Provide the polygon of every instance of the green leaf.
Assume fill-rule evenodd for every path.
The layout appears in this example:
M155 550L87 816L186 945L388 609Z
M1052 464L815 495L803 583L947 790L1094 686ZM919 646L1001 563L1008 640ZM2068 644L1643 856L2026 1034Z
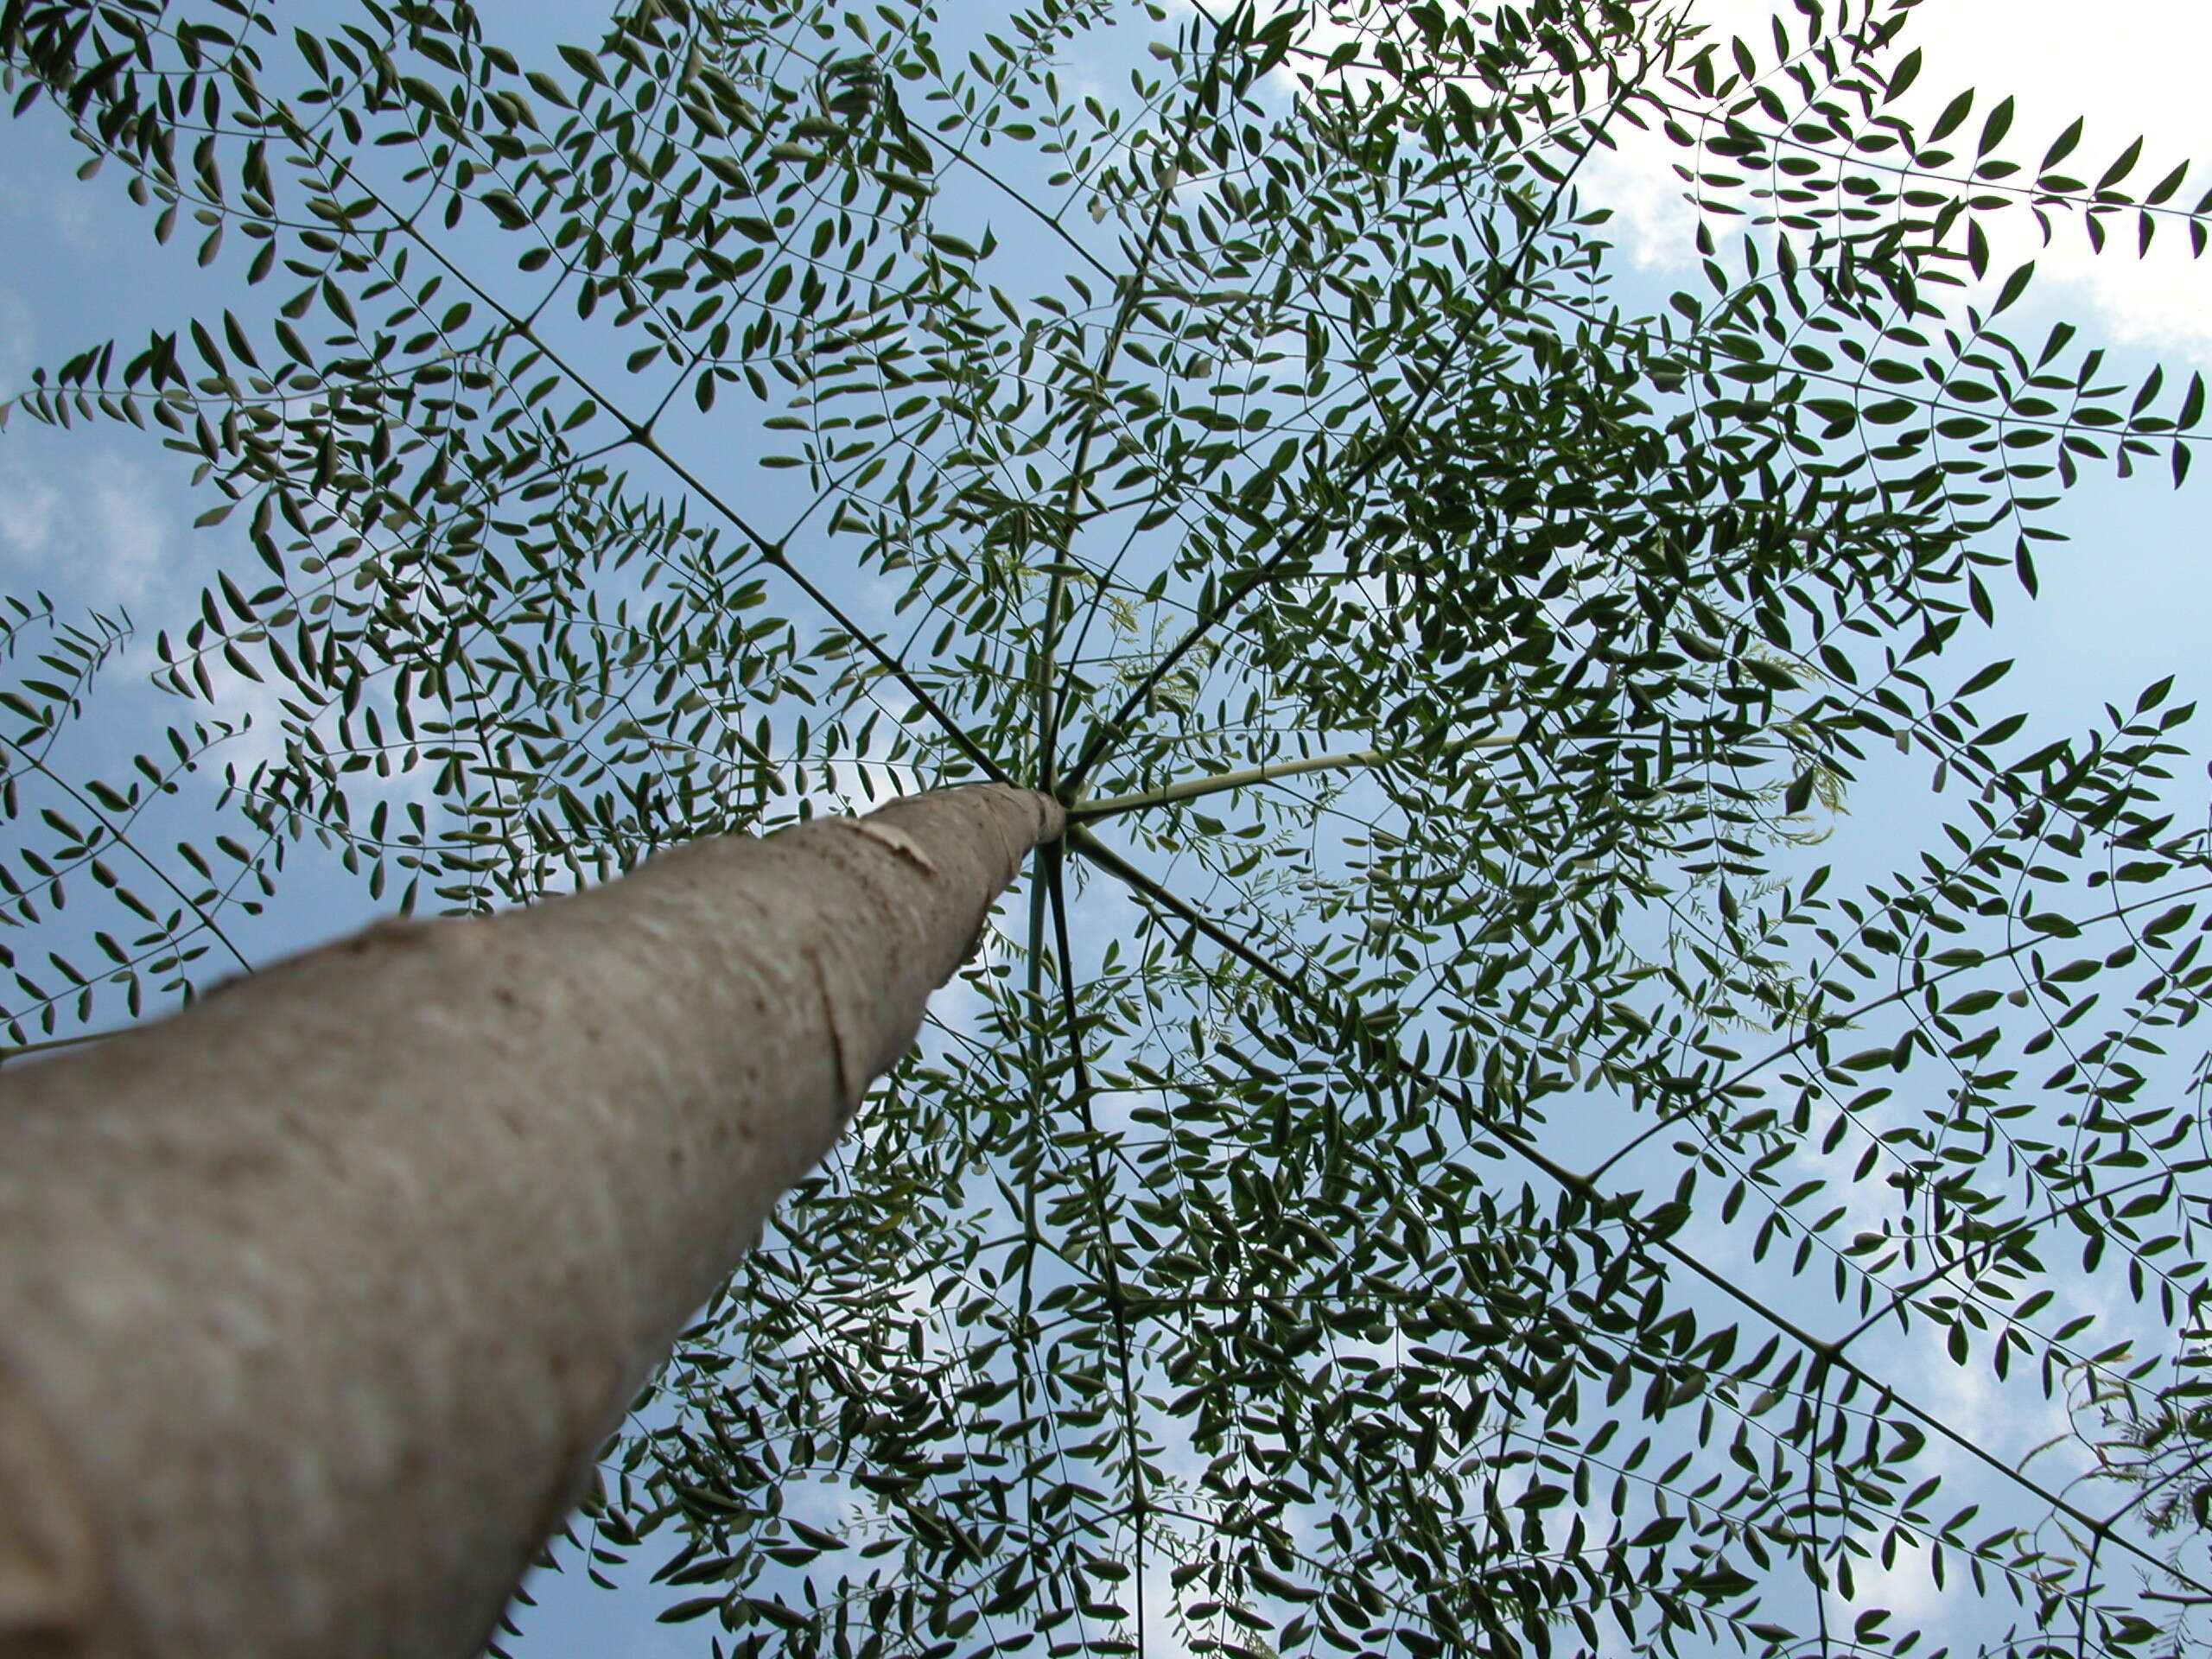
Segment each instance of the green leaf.
M1999 683L2010 672L2014 664L2014 659L2005 659L1988 664L1976 672L1960 686L1955 695L1961 699L1972 696Z
M1924 144L1931 146L1940 142L1963 124L1974 104L1974 92L1968 90L1959 94L1947 105L1923 140Z
M2083 128L2083 120L2078 117L2065 128L2047 151L2037 169L2038 173L2047 173L2077 147Z
M1961 1018L1969 1017L1982 1013L1993 1007L2000 1001L2000 994L1994 990L1984 989L1970 993L1946 1006L1943 1011L1947 1015Z
M723 1606L728 1599L723 1596L707 1596L685 1599L671 1605L657 1615L658 1623L679 1623L695 1619Z
M1901 56L1889 75L1883 101L1888 103L1901 96L1918 78L1923 62L1921 48L1913 48Z
M505 228L512 230L524 228L531 222L530 216L518 200L506 191L486 191L480 199L493 213Z
M2139 137L2120 155L2099 179L2094 188L2101 194L2110 188L2130 173L2140 157L2144 140Z
M1977 156L1986 156L2000 143L2011 126L2013 116L2013 99L2007 96L1993 107L1986 119L1977 145Z
M928 200L934 194L933 188L923 181L904 175L890 172L877 171L874 175L879 184L887 190L920 200Z
M2005 281L1993 310L1993 315L2001 313L2015 302L2026 289L2033 276L2035 263L2030 260L2016 269Z

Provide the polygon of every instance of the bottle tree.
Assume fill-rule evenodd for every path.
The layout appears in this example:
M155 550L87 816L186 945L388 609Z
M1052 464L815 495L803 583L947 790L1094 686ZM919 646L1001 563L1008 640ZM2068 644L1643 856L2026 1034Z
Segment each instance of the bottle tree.
M2105 467L2187 470L2202 381L2120 382L2072 327L2017 335L2032 267L1991 264L2005 222L2126 243L2207 233L2175 170L2143 185L2141 147L2082 166L2078 122L2032 166L2005 149L2013 105L1966 92L1921 119L1909 7L1802 4L1741 40L1614 0L1468 10L1362 0L1276 13L1049 0L983 26L960 9L643 2L572 45L445 0L296 19L238 0L109 6L13 3L0 35L16 106L62 120L170 239L242 278L230 307L69 357L15 401L50 423L131 423L191 458L234 557L154 645L182 719L131 762L66 769L125 641L122 621L16 607L6 858L20 1045L62 1040L223 974L226 924L325 864L416 911L482 912L601 880L671 844L945 783L994 779L1058 795L1069 817L925 1039L690 1330L573 1529L594 1573L640 1547L716 1654L1905 1651L1883 1586L1926 1573L1985 1651L2164 1652L2209 1585L2147 1481L2088 1487L2100 1427L2023 1465L2004 1423L2075 1400L2193 1433L2205 1168L2190 1107L2207 850L2169 786L2188 712L2164 679L2079 730L2029 729L1978 641L2027 600L2063 492ZM1690 289L1645 303L1579 181L1601 151L1655 132L1676 146L1702 268ZM1829 874L1815 842L1903 750L1933 787L1878 878ZM276 752L226 765L242 679L276 695ZM1961 1421L1937 1389L1958 1366L2001 1407Z

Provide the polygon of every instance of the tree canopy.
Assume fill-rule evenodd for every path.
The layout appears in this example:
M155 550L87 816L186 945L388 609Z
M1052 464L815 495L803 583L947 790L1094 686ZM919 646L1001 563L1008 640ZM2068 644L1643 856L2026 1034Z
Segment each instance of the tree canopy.
M14 401L19 417L139 426L192 461L227 552L196 613L158 628L155 681L184 711L133 757L102 752L97 715L137 625L11 601L1 874L19 1046L100 1028L236 971L225 924L327 868L406 908L468 912L605 878L660 847L937 783L991 778L1057 792L1075 820L907 1065L690 1332L577 1528L593 1560L666 1541L671 1607L718 1655L1909 1651L1881 1586L1930 1573L1992 1654L2168 1652L2212 1575L2171 1550L2202 1442L2205 1060L2177 1038L2203 1000L2208 848L2170 780L2190 710L2164 678L2076 731L2031 729L1975 642L2033 593L2055 507L2088 471L2187 470L2202 380L2120 380L2074 328L2014 338L2032 266L1992 268L1995 219L2136 245L2209 229L2141 155L2009 156L2012 103L1968 92L1916 121L1910 5L1799 3L1757 39L1719 37L1626 0L1236 10L1050 0L986 23L959 8L640 1L588 41L556 46L453 0L283 11L250 0L8 0L0 49L16 112L47 107L199 264L242 270L231 306L137 339L89 341ZM1703 280L1643 306L1578 176L1601 150L1655 131L1677 146ZM1897 751L1933 771L1925 835L1875 880L1829 874L1817 841ZM2076 1415L2081 1433L2027 1465L1934 1393L1945 1368ZM250 694L278 728L252 760L228 759Z

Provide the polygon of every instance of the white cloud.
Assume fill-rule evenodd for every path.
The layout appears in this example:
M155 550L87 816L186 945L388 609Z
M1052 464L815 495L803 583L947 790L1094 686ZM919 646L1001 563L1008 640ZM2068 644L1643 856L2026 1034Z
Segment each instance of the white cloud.
M1893 50L1920 49L1924 63L1914 88L1897 101L1897 111L1924 129L1955 93L1972 87L1978 95L1963 131L1969 148L1986 111L2006 95L2015 99L2015 119L2001 152L2030 166L2074 118L2085 124L2069 165L2094 177L2139 136L2144 155L2123 186L2139 194L2204 149L2198 81L2212 59L2212 11L2175 6L2171 0L2107 0L2088 29L2077 7L2040 0L1932 0L1916 9ZM2015 208L1989 219L1992 282L2031 257L2062 305L2118 340L2212 359L2212 262L2190 259L2186 229L2171 219L2160 226L2147 258L2137 258L2133 215L2110 219L2111 244L2102 257L2094 253L2078 221L2056 220L2050 246L2026 210ZM1695 223L1674 165L1689 155L1658 134L1622 130L1620 151L1592 156L1580 175L1586 200L1614 208L1619 245L1646 267L1681 268L1697 258L1690 238ZM1763 65L1773 60L1768 18L1777 10L1799 39L1803 20L1792 8L1752 0L1689 0L1691 20L1751 41ZM2206 188L2205 168L2194 168L2171 204L2190 207Z
M157 480L143 463L111 452L97 450L41 469L12 448L0 454L0 553L37 582L66 574L82 601L96 607L140 607L173 587L168 569L174 512L163 502Z
M1923 1632L1945 1614L1947 1591L1935 1583L1925 1545L1900 1547L1886 1569L1878 1560L1855 1562L1852 1571L1853 1593L1847 1599L1834 1591L1829 1596L1831 1622L1849 1627L1860 1614L1879 1608L1890 1613L1889 1632L1893 1637L1911 1630Z
M92 457L81 469L86 490L81 500L86 513L91 567L100 573L98 587L110 598L125 604L140 604L167 584L164 563L168 549L170 520L145 469L135 461L105 454Z
M52 194L50 210L55 233L62 244L76 252L96 251L103 243L95 222L96 203L82 188L57 188Z
M16 291L0 288L0 400L8 397L28 383L34 362L35 333L31 311Z
M54 543L61 503L61 492L47 480L29 474L18 467L0 466L0 551L21 564L36 565L47 563Z

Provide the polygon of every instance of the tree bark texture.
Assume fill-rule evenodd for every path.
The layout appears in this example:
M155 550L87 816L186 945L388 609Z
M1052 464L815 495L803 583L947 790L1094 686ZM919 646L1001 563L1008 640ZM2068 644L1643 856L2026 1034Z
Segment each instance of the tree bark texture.
M220 989L177 1017L0 1076L0 1656L21 1659L469 1659L541 1541L565 1516L635 1391L760 1230L774 1202L829 1150L868 1084L911 1046L930 993L954 973L1028 850L1060 833L1060 809L1042 795L991 785L917 794L859 817L683 846L598 889L488 919L387 923Z

